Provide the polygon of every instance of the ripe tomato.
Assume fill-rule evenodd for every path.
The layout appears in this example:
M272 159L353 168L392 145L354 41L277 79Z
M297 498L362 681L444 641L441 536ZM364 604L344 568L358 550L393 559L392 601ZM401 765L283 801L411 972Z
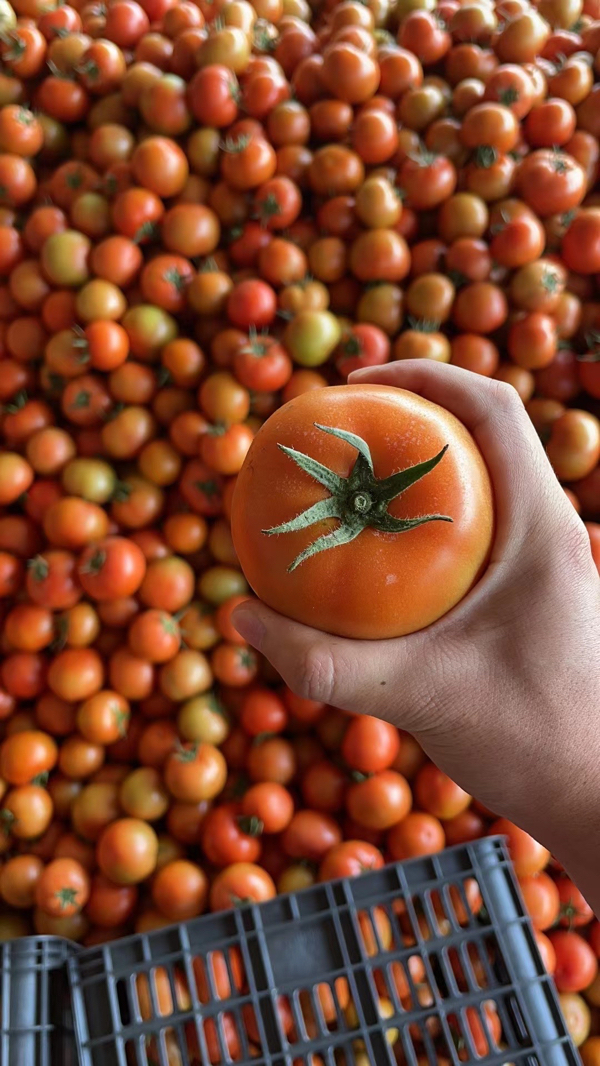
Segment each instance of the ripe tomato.
M528 834L507 819L501 818L493 822L489 829L490 835L501 835L506 836L511 859L518 876L530 876L540 873L548 863L550 856L549 851L536 841Z
M321 812L306 810L301 810L295 814L282 836L282 846L285 854L294 859L302 859L313 862L320 862L331 849L341 842L341 830L333 818Z
M97 844L97 862L102 873L113 882L120 885L130 885L145 880L155 869L158 851L158 841L154 830L146 823L138 819L130 818L120 818L110 824L102 831Z
M388 832L387 842L390 855L394 860L402 860L423 855L430 855L442 850L445 845L445 837L443 828L439 820L432 815L422 812L412 811Z
M554 973L554 978L559 992L578 992L590 985L598 973L598 961L590 945L576 932L560 930L549 934L549 938L556 955L556 969Z
M198 915L205 909L208 893L208 878L199 866L186 860L177 860L167 863L157 872L152 883L152 898L155 905L164 916L174 922L185 921Z
M392 765L400 750L400 739L397 729L390 724L368 715L360 715L351 719L342 742L341 753L347 764L352 770L367 774L385 770Z
M208 813L202 824L201 835L202 848L208 860L216 866L223 867L235 862L258 862L261 851L258 823L249 821L242 816L240 806L234 802L216 807Z
M559 915L561 906L558 888L550 876L543 872L533 875L527 875L519 878L519 884L523 898L534 928L539 931L543 931L554 925Z
M15 787L4 797L2 803L2 820L5 832L20 840L33 840L41 836L49 826L53 813L53 805L51 797L43 787L34 784Z
M90 888L89 876L79 862L71 858L57 858L46 866L38 879L36 887L36 904L42 911L54 917L71 917L80 912L88 900Z
M345 798L346 808L351 818L359 826L374 830L387 830L407 816L412 805L412 793L406 780L399 774L392 770L384 770L351 785L348 790Z
M440 770L432 764L425 764L417 775L414 786L415 799L420 807L437 818L445 820L454 818L466 810L470 803L472 797Z
M588 925L593 919L593 911L581 893L568 877L560 877L557 882L557 890L560 903L560 924L571 929L576 927Z
M260 833L279 833L286 829L292 819L294 812L294 802L288 790L274 782L263 782L250 787L243 797L241 804L241 812L251 828L255 827Z
M225 760L219 749L209 743L179 745L167 758L164 770L165 783L175 798L189 804L212 799L221 792L225 784L227 770Z
M116 885L102 874L97 872L91 880L89 897L85 909L86 915L95 926L110 930L128 922L136 906L138 899L138 891L134 885Z
M111 600L132 595L141 585L146 569L145 559L139 547L126 538L114 536L106 538L86 548L80 557L78 565L78 577L85 591L91 598L100 601Z
M241 862L232 864L219 873L214 880L210 890L210 907L212 911L217 911L229 909L240 903L255 902L260 902L273 898L276 892L275 885L271 877L265 871L255 864Z
M483 568L490 548L493 522L490 482L474 442L452 416L398 390L374 386L305 393L275 414L257 435L237 481L233 504L232 525L235 547L250 584L266 603L298 620L346 636L380 638L419 629L444 613L467 592ZM315 423L357 433L365 440L379 477L391 476L400 465L431 460L445 445L452 444L437 471L412 490L413 507L427 514L429 489L452 522L431 521L424 530L411 530L402 540L402 556L399 560L396 538L383 539L367 523L372 500L368 490L373 476L365 471L364 491L356 489L353 506L332 550L311 554L310 547L326 548L311 529L285 532L270 538L262 531L293 523L293 516L324 499L322 488L315 492L304 475L292 479L295 460L278 447L295 448L300 438L309 455L331 468L327 483L341 488L356 463L355 446L315 427ZM415 512L407 505L393 504L394 517L409 519ZM270 491L273 483L289 486L290 498ZM463 477L467 470L470 484L469 500L463 494ZM323 518L340 509L324 502ZM466 550L469 562L458 567L455 559ZM398 572L399 564L410 569L410 581ZM371 590L365 605L362 576ZM351 608L357 596L361 602L360 615ZM337 580L338 564L344 566L344 581ZM414 448L416 426L419 433L418 448ZM404 592L411 585L410 604ZM387 580L391 569L396 580Z

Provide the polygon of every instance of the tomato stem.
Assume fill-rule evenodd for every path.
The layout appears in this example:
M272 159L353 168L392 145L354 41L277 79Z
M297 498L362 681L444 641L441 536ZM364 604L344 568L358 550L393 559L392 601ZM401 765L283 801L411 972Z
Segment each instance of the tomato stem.
M277 526L262 531L266 536L297 532L323 521L336 518L340 523L336 528L321 535L297 556L287 569L291 572L307 559L323 551L350 543L367 527L386 533L400 533L432 521L453 522L451 517L439 514L431 514L409 519L394 518L388 511L388 505L410 487L434 469L445 455L448 445L432 458L382 479L375 477L369 445L356 434L315 423L316 428L340 439L354 447L359 453L348 477L341 476L308 455L280 444L279 448L314 480L329 490L330 496L317 502L297 516Z

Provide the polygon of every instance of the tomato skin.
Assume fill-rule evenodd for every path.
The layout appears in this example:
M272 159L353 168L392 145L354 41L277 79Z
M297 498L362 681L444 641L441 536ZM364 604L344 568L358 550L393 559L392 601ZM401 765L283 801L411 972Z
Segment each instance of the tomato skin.
M557 882L557 888L561 911L560 924L570 929L588 925L594 919L593 911L579 890L568 877L560 877Z
M240 900L258 902L273 898L275 894L275 885L271 877L259 867L250 863L235 863L225 869L214 879L210 892L210 910L217 911L229 909Z
M71 858L57 858L46 866L37 883L36 890L36 904L45 913L55 917L71 917L80 912L87 901L90 889L89 876L79 862Z
M560 899L558 889L555 883L548 874L541 872L540 873L519 878L519 884L526 908L531 918L535 930L544 931L554 924L560 912Z
M12 907L19 908L31 908L35 903L37 883L44 868L43 862L35 856L26 854L13 857L6 862L0 873L0 894L5 903Z
M201 833L202 848L209 861L220 868L229 865L233 862L258 862L261 854L261 843L258 835L246 831L239 804L232 803L216 807L208 813L203 823Z
M345 801L347 812L356 824L369 830L387 830L400 821L409 813L412 805L412 793L408 782L399 774L392 770L384 770L361 781L352 784L346 794Z
M295 619L339 635L371 639L387 637L419 629L444 613L468 590L485 564L492 536L493 520L490 486L483 463L464 429L450 417L400 391L374 386L349 386L305 393L276 412L256 436L236 484L231 517L234 544L244 572L254 590L268 605ZM267 539L261 531L273 527L323 497L323 492L293 481L293 497L275 496L267 489L274 482L288 485L293 474L289 459L276 447L280 444L297 447L299 438L312 457L332 464L346 476L354 461L353 449L313 428L314 423L351 429L369 441L379 477L407 464L437 453L444 444L453 441L445 461L453 454L443 477L443 464L410 491L405 513L413 513L408 507L427 513L427 483L433 487L433 479L446 496L438 496L436 504L455 514L454 524L436 523L402 536L403 559L410 573L411 603L403 602L405 583L399 571L395 542L384 544L367 529L351 544L313 557L290 574L285 571L295 555L314 539L313 530ZM469 567L453 567L443 602L435 595L430 572L419 579L420 567L436 565L436 545L445 544L448 529L457 536L456 550L462 540L471 556ZM481 508L475 528L459 519L462 502L453 480L460 469L467 471ZM406 450L398 427L400 414L422 432L418 456ZM388 416L397 440L393 459L377 436ZM389 571L398 573L398 583L386 584L385 578ZM364 581L373 592L365 606ZM434 585L448 579L439 572ZM327 590L338 589L334 603ZM401 513L398 504L392 504L392 513ZM344 581L339 580L339 565L344 569ZM360 612L351 606L360 599Z
M174 921L185 921L197 916L205 909L208 893L208 878L199 866L186 860L175 860L164 865L155 876L152 883L152 899L159 911L168 919Z
M58 756L58 751L55 741L45 732L29 730L12 735L5 739L0 748L0 774L5 781L12 785L23 785L27 784L40 774L48 773L56 764Z
M155 868L158 850L158 842L155 832L148 824L137 819L123 818L113 822L103 830L97 845L97 862L102 873L116 884L123 885L135 884L149 876Z
M331 848L321 863L319 870L319 881L331 880L346 876L355 876L365 871L380 869L383 865L383 857L380 850L373 845L360 840L347 840Z
M400 738L394 726L370 716L356 716L351 720L342 742L341 753L346 762L351 769L363 773L373 773L387 769L392 765L400 749Z
M443 849L445 845L445 837L443 828L438 819L431 815L417 811L409 812L406 817L390 830L387 837L387 842L390 856L395 860L402 860L422 855L433 854Z
M320 862L331 849L341 843L341 830L333 818L321 812L302 810L295 814L283 834L281 843L284 851L290 858L302 859L313 862Z
M576 932L560 930L549 934L549 938L556 954L557 963L554 978L559 992L578 992L587 987L596 977L598 970L598 961L590 945Z
M417 804L424 810L442 820L452 819L467 809L471 801L471 796L462 789L445 774L432 764L427 764L418 772L414 785L414 793Z
M79 579L86 593L94 599L99 601L110 600L133 594L141 585L145 574L146 564L142 551L132 542L120 537L110 537L88 547L80 556L78 568Z
M537 874L544 869L548 862L550 857L549 851L536 841L528 834L505 818L499 818L491 825L489 831L490 835L502 835L507 837L509 851L517 876L528 876Z
M131 916L138 901L138 892L135 886L117 886L102 874L98 873L91 880L89 897L85 909L86 915L94 925L109 930L127 922Z

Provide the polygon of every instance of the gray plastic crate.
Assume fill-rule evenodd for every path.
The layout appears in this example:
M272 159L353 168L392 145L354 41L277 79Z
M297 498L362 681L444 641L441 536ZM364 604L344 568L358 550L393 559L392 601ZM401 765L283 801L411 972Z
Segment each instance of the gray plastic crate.
M68 941L57 937L28 937L0 944L0 1066L76 1066L78 1061L73 1032L71 1001L66 964L67 958L77 953L77 946Z
M234 1062L246 1066L312 1066L314 1053L326 1066L394 1066L485 1061L490 1066L577 1066L579 1058L568 1036L552 982L543 967L502 839L488 838L429 857L400 863L351 879L324 884L256 906L251 905L83 951L67 959L80 1066L190 1066ZM497 1044L488 1006L491 1002L502 1026ZM378 1004L382 995L391 1002L390 1015L382 1020ZM217 985L206 975L217 973Z

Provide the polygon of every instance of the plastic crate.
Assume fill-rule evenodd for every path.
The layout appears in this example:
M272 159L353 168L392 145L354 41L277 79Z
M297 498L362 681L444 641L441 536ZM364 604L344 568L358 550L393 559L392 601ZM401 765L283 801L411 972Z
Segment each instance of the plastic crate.
M71 1002L66 965L67 958L77 953L77 947L69 941L55 937L28 937L0 944L0 1066L76 1066L78 1061L73 1032Z
M76 1036L82 1066L192 1066L216 1062L246 1066L311 1066L313 1052L328 1066L391 1066L401 1064L481 1062L484 1051L489 1065L576 1066L579 1061L560 1012L552 980L544 971L502 839L489 838L430 857L397 864L355 878L324 884L256 906L251 905L83 951L68 960ZM499 1043L495 1043L485 1003L493 1002L503 1028ZM381 994L392 1003L390 1016L382 1019L378 1009ZM247 1029L254 1033L254 1047L249 1043Z

